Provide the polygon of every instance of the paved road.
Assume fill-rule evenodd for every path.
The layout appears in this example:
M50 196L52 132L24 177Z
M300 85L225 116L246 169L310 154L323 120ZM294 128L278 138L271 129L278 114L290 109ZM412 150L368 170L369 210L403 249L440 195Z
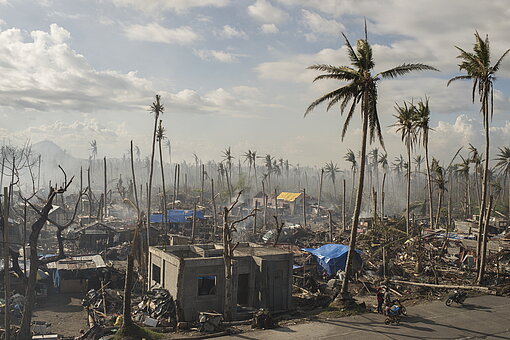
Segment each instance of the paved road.
M252 331L218 339L240 339L244 340L259 339L290 339L294 340L303 339L360 339L364 340L373 339L510 339L510 298L491 296L480 296L467 299L464 306L454 305L446 307L442 301L438 301L408 308L408 316L403 318L399 326L385 325L383 316L374 313L344 318L316 321L265 331Z

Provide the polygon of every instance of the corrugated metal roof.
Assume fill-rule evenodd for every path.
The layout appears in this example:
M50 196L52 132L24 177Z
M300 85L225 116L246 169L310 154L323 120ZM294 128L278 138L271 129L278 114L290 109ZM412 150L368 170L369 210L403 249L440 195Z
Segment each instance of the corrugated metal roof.
M286 201L293 202L300 196L303 194L301 193L283 192L277 197L277 199L281 199Z
M85 256L77 256L64 259L57 261L59 262L49 263L47 267L51 269L66 270L78 270L91 269L102 268L107 267L103 259L100 255L87 255Z

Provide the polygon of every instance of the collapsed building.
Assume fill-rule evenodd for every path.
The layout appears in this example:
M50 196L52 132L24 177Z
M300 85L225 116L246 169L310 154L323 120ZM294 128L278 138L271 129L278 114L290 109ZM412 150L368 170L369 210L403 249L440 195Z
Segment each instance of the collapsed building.
M185 321L193 321L197 319L200 312L213 311L224 313L225 284L225 272L222 246L217 244L205 245L182 245L149 247L149 277L151 286L159 286L168 290L175 299ZM281 249L265 247L249 243L240 243L234 252L233 264L232 291L234 309L231 314L239 318L244 311L256 308L265 308L273 312L285 311L291 308L293 253Z

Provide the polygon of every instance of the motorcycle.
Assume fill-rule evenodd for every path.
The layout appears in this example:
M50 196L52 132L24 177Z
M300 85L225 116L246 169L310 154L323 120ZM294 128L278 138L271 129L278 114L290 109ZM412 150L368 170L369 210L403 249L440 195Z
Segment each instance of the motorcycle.
M449 296L445 302L446 305L449 306L454 302L462 305L467 297L467 293L463 292L454 291L454 294Z
M407 312L405 305L404 307L403 305L399 299L395 299L392 303L394 305L398 306L399 308L399 315L407 316L408 315Z
M385 319L385 323L386 325L393 324L398 325L400 322L401 309L398 305L394 305L390 308L387 308L386 312L387 318Z

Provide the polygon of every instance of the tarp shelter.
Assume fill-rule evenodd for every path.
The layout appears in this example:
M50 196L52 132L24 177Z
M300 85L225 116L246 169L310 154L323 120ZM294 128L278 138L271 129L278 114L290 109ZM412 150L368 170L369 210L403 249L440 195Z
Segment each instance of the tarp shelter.
M184 223L193 219L193 210L179 210L173 209L175 210L168 210L167 212L168 222L173 223ZM151 223L164 223L164 214L151 214ZM205 219L203 210L196 210L196 219L202 220Z
M349 246L337 244L326 244L316 249L312 248L302 248L301 250L309 253L315 256L319 265L328 275L332 275L336 274L338 270L344 271L346 264L349 248ZM361 250L356 250L353 257L353 269L360 268L362 263L361 254Z

